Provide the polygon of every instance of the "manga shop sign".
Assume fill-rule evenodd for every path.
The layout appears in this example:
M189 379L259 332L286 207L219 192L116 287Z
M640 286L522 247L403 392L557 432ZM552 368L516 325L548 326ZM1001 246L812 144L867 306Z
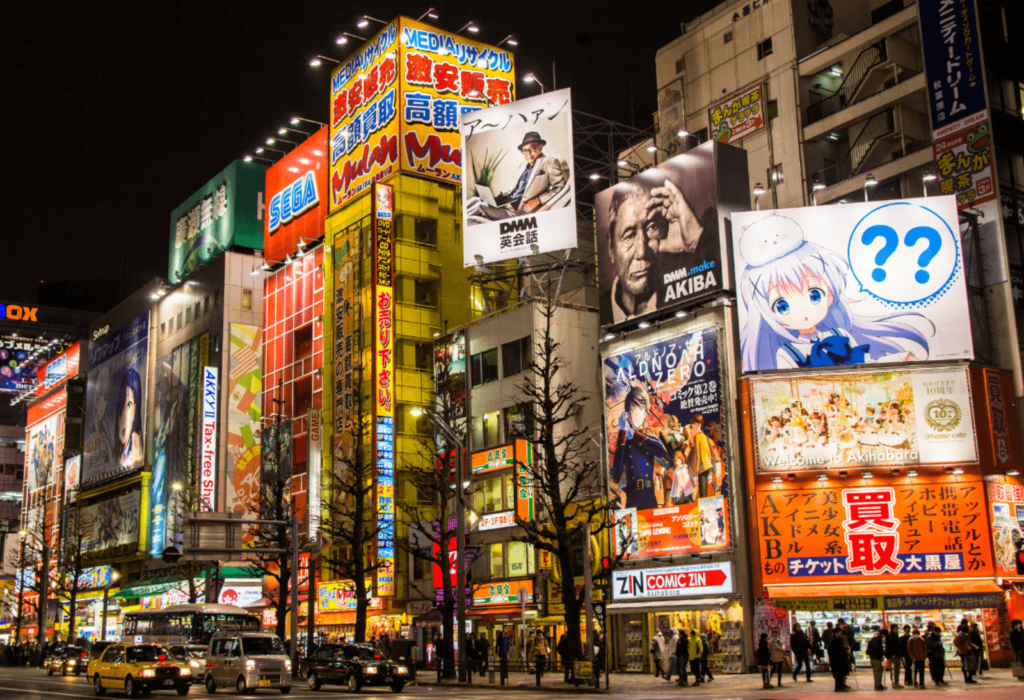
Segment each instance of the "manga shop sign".
M763 86L760 82L727 99L709 108L709 121L711 138L722 143L734 143L763 129L765 125L763 94Z
M958 209L968 208L996 199L996 192L991 163L991 140L989 123L985 121L970 128L936 140L933 144L933 154L938 174L940 194L956 195Z
M693 596L715 594L731 594L735 591L731 562L724 562L687 566L665 567L649 569L614 571L612 587L614 600L626 600L639 598L660 597Z
M764 584L863 581L865 576L880 580L928 579L935 580L993 576L992 542L987 533L984 488L980 482L944 481L940 483L911 483L849 489L834 488L789 490L761 487L756 496L756 511L752 514L758 530L760 571Z

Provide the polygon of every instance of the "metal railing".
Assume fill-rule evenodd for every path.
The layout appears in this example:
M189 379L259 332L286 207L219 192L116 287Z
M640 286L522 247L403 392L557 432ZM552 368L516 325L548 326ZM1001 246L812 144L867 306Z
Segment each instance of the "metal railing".
M875 144L881 139L895 133L895 121L892 108L871 117L851 147L844 159L837 164L824 169L816 173L813 178L814 182L829 187L855 176Z
M873 68L885 61L887 57L884 39L867 47L855 59L842 83L834 94L810 105L807 109L807 125L813 124L844 109L852 103L863 83Z

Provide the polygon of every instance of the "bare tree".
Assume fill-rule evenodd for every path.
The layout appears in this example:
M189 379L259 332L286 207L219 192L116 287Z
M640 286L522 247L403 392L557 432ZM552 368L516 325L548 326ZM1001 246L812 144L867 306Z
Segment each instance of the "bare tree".
M75 614L78 594L88 586L82 579L86 569L87 554L83 551L87 532L83 527L80 509L77 505L65 511L59 541L56 545L56 554L60 573L54 583L54 594L59 599L64 599L69 605L69 624L67 641L73 644L76 618Z

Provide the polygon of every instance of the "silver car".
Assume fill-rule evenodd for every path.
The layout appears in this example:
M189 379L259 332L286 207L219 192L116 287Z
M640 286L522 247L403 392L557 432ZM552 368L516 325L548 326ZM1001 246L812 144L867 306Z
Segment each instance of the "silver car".
M214 693L218 687L234 687L240 695L262 688L278 688L283 695L291 692L292 678L292 664L281 641L276 635L256 632L226 632L215 634L211 639L205 663L205 684L208 692Z

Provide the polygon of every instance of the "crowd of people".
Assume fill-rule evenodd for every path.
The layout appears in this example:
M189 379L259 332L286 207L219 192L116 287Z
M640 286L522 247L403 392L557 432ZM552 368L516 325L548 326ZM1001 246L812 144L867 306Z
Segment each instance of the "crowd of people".
M668 628L667 632L659 629L652 640L650 650L652 657L655 677L663 677L670 683L674 672L677 677L677 684L681 686L690 686L689 674L693 675L694 679L692 685L696 686L715 680L708 664L714 640L709 638L714 632L699 633L696 629Z

